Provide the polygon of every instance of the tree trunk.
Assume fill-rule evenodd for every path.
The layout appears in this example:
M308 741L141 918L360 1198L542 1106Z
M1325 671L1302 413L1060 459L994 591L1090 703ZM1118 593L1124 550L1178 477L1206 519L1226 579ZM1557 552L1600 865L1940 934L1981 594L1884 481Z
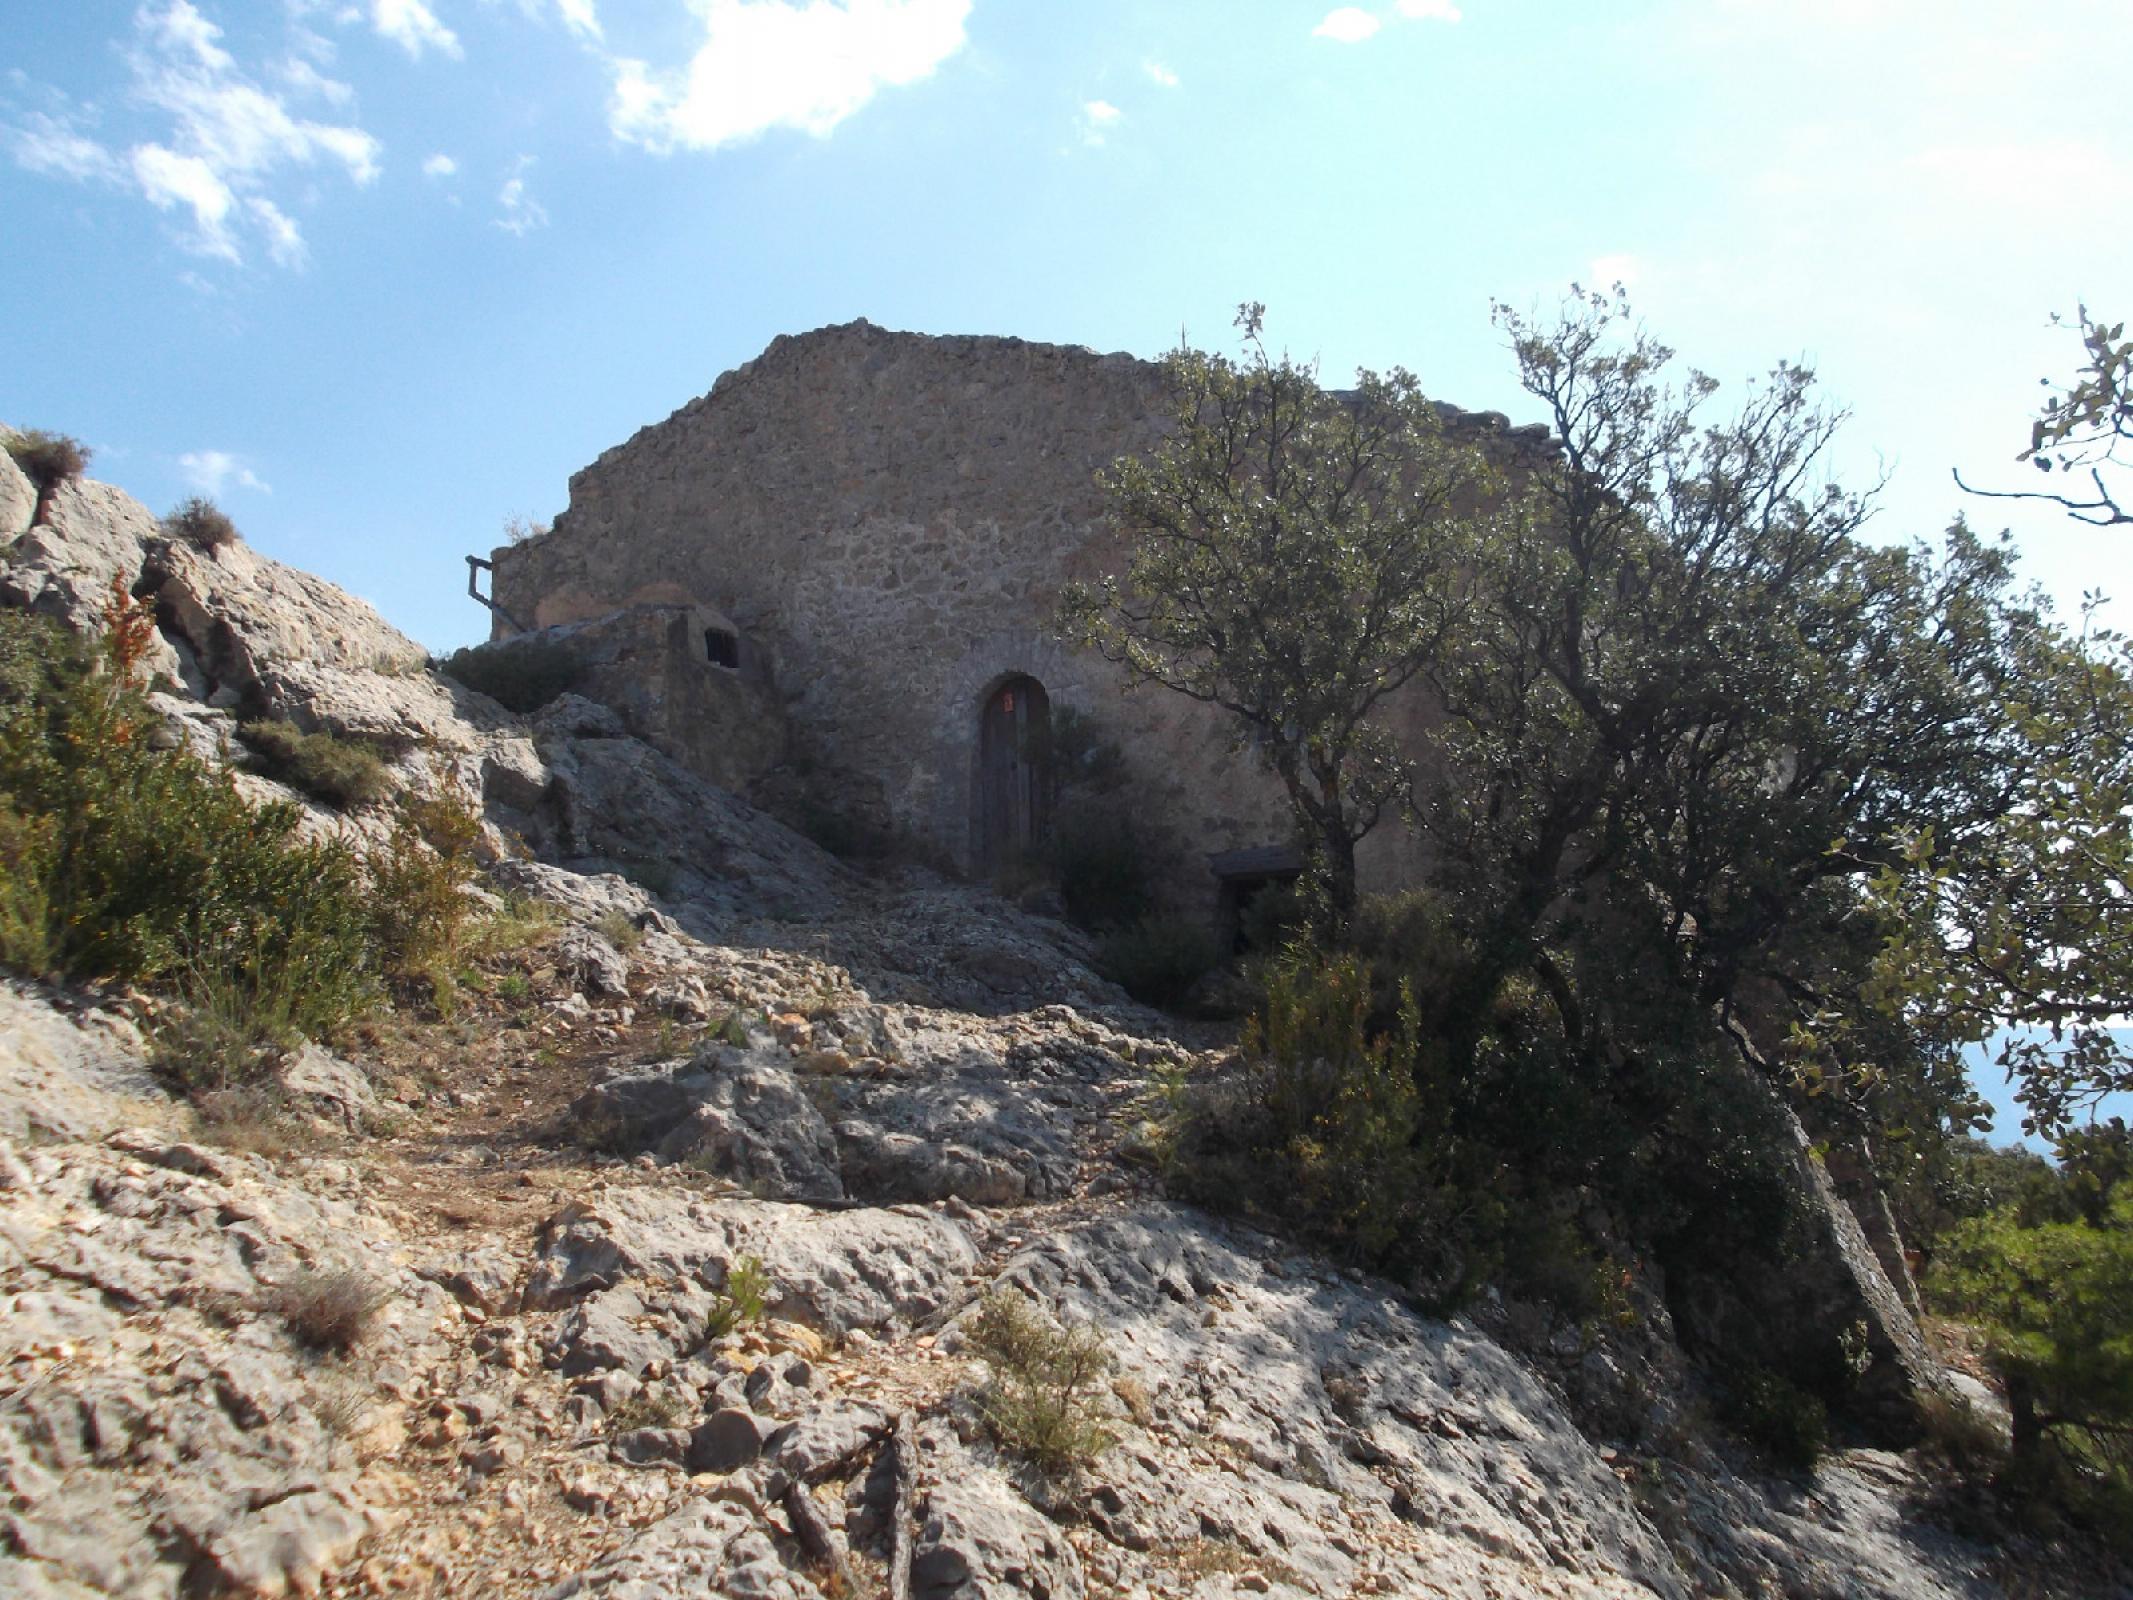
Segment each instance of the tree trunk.
M2036 1460L2043 1438L2043 1429L2036 1411L2034 1390L2027 1375L2018 1371L2008 1373L2006 1381L2011 1421L2011 1455L2017 1468L2029 1466Z

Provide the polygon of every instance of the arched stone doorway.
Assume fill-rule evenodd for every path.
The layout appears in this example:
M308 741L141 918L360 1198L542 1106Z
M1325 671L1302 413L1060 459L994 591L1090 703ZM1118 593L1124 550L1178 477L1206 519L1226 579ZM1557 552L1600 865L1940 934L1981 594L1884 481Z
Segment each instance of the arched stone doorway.
M1018 674L999 683L988 695L981 710L977 797L977 832L979 865L991 873L1034 847L1043 838L1048 824L1052 786L1049 700L1043 685L1030 675Z

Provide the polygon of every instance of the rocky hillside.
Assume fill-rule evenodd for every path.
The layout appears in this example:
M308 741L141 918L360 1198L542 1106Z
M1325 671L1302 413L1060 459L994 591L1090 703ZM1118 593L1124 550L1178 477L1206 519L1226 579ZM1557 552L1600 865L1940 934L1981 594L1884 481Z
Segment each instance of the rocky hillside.
M1811 1477L1775 1476L1715 1431L1658 1298L1636 1287L1621 1319L1580 1327L1486 1300L1470 1316L1433 1320L1378 1283L1162 1198L1150 1165L1150 1117L1207 1045L1103 983L1072 930L914 868L867 879L628 736L609 710L569 697L523 719L423 669L421 652L354 599L235 545L210 554L166 541L141 507L104 485L64 487L43 526L0 456L0 599L90 627L113 588L155 599L164 739L230 758L238 714L381 740L413 783L439 763L487 812L494 893L546 909L530 944L487 959L449 1013L404 1009L282 1063L273 1097L187 1105L148 1071L153 998L0 986L0 1593L30 1597L265 1594L669 1597L882 1594L899 1571L925 1600L1145 1596L2003 1596L2100 1592L2042 1547L1983 1547L1946 1530L1915 1462L1877 1449L1832 1454ZM1003 1304L1094 1335L1086 1467L1045 1475L998 1439L1011 1362L980 1324ZM312 806L313 827L376 836L382 819Z

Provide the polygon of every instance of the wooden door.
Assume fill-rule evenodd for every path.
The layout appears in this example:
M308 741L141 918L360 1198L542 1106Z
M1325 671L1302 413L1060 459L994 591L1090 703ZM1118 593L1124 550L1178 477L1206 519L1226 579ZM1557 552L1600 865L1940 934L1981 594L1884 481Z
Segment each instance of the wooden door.
M1037 679L1018 675L995 689L981 712L979 765L980 849L982 867L991 872L1032 850L1043 838L1048 818L1051 784L1048 696Z

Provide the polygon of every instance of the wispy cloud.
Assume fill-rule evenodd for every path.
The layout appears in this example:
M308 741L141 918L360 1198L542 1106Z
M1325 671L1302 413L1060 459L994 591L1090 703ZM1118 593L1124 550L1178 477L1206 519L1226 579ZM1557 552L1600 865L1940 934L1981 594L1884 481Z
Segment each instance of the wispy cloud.
M1149 79L1159 86L1165 88L1177 88L1181 81L1177 73L1162 63L1151 58L1143 62L1143 71Z
M703 26L703 40L685 65L664 69L634 58L613 58L610 127L618 138L656 151L720 149L784 127L824 138L884 89L920 82L963 47L971 0L693 0Z
M433 154L424 160L421 170L426 178L441 179L454 175L458 169L458 164L455 159L441 152Z
M26 171L78 181L124 179L124 164L102 145L79 130L72 119L34 112L0 134L16 164Z
M179 456L178 465L187 482L201 493L211 496L220 495L230 483L262 493L272 493L270 486L259 478L239 457L223 450L200 450Z
M411 58L419 60L426 50L433 49L446 56L460 58L463 51L457 36L445 26L422 0L372 0L371 23L381 36L401 46Z
M1326 38L1344 44L1358 43L1370 38L1380 30L1381 22L1375 15L1356 6L1343 6L1328 12L1313 31L1313 36Z
M583 37L597 42L603 37L602 29L597 17L593 0L556 0L556 8L567 28Z
M1091 145L1102 145L1107 132L1124 119L1124 112L1114 104L1101 99L1093 99L1083 103L1080 113L1079 124L1083 141Z
M187 0L144 6L135 16L135 38L127 53L132 102L164 123L156 135L120 149L89 136L80 113L33 113L5 131L5 143L18 167L76 181L108 181L130 186L158 210L189 219L180 241L193 253L240 263L248 238L264 245L270 258L283 266L300 266L306 255L299 227L266 190L283 168L337 162L358 186L376 179L381 145L355 124L315 121L293 114L285 97L242 70L222 44L222 31ZM294 59L282 65L281 76L293 91L317 95L333 103L345 97L345 88Z
M531 156L521 156L498 192L496 226L520 238L531 232L547 226L550 219L546 208L529 193L525 175L534 163Z

